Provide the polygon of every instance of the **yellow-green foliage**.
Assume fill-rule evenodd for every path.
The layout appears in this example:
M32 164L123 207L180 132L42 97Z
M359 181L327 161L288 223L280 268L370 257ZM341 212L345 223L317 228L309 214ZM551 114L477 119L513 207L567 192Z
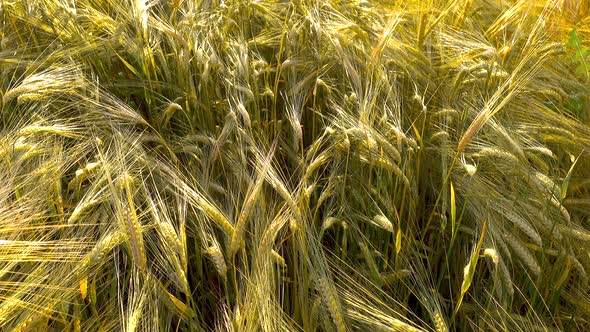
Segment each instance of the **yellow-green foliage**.
M1 0L0 9L0 331L321 331L590 330L590 297L587 274L590 267L590 170L589 75L590 23L587 0L422 0L418 1L256 0Z

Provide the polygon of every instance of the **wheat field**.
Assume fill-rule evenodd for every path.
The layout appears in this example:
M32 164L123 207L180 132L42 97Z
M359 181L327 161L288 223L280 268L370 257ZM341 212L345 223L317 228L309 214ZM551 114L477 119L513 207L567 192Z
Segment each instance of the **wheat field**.
M590 327L590 22L588 0L349 0L0 0L0 331L475 331L589 331Z

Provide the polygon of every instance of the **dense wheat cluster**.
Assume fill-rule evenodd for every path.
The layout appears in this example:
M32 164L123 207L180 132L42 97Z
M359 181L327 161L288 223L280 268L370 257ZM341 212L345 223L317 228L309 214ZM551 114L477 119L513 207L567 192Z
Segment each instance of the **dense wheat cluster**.
M590 21L587 1L429 0L414 1L264 0L0 0L0 331L447 331L460 330L509 331L590 330L590 84Z

